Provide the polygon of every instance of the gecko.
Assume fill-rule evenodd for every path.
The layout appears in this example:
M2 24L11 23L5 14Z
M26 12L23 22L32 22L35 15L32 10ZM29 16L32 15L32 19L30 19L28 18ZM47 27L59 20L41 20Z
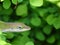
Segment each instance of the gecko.
M21 32L31 30L31 28L23 23L19 22L6 22L0 21L0 30L3 32Z

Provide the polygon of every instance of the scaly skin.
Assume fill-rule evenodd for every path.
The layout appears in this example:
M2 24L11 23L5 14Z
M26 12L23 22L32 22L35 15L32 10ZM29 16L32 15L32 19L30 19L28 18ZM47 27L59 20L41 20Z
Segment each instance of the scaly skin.
M27 31L31 29L28 25L27 27L24 23L11 23L13 22L9 23L0 21L0 30L3 32L20 32Z

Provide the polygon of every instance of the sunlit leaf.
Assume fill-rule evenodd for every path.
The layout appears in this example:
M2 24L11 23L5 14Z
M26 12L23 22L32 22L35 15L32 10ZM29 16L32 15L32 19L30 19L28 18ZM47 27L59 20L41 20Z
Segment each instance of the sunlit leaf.
M18 1L16 0L12 0L13 5L14 4L17 4Z
M25 44L26 45L33 45L35 44L31 41L30 41Z
M41 7L43 4L43 0L37 0L39 1L35 0L28 0L30 1L30 5L37 7Z
M25 4L21 4L23 5L19 5L16 10L17 17L18 16L22 16L23 17L27 16L27 5Z
M4 8L6 9L10 8L11 4L10 0L4 0L3 5Z
M59 7L60 7L60 3L59 1L56 5Z
M59 1L59 0L46 0L52 3L60 2Z

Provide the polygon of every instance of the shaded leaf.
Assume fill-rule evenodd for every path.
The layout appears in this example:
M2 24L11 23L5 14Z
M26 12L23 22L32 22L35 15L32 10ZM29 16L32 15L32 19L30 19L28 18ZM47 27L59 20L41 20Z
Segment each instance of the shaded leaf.
M43 33L41 32L36 32L36 38L39 40L44 41L45 39L45 37Z
M51 34L52 30L52 27L48 25L43 28L43 32L48 35Z
M52 44L52 43L56 42L54 41L56 40L54 35L53 35L47 39L47 42Z

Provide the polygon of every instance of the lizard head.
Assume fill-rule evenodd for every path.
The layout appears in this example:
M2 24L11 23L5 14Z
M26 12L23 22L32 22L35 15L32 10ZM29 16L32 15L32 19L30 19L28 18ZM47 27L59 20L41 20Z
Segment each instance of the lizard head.
M6 31L13 32L21 32L30 30L31 28L23 23L6 23L6 26L7 24L9 28L7 28L3 31L8 32Z
M23 30L30 30L31 28L23 23L15 23L13 26L13 28Z

